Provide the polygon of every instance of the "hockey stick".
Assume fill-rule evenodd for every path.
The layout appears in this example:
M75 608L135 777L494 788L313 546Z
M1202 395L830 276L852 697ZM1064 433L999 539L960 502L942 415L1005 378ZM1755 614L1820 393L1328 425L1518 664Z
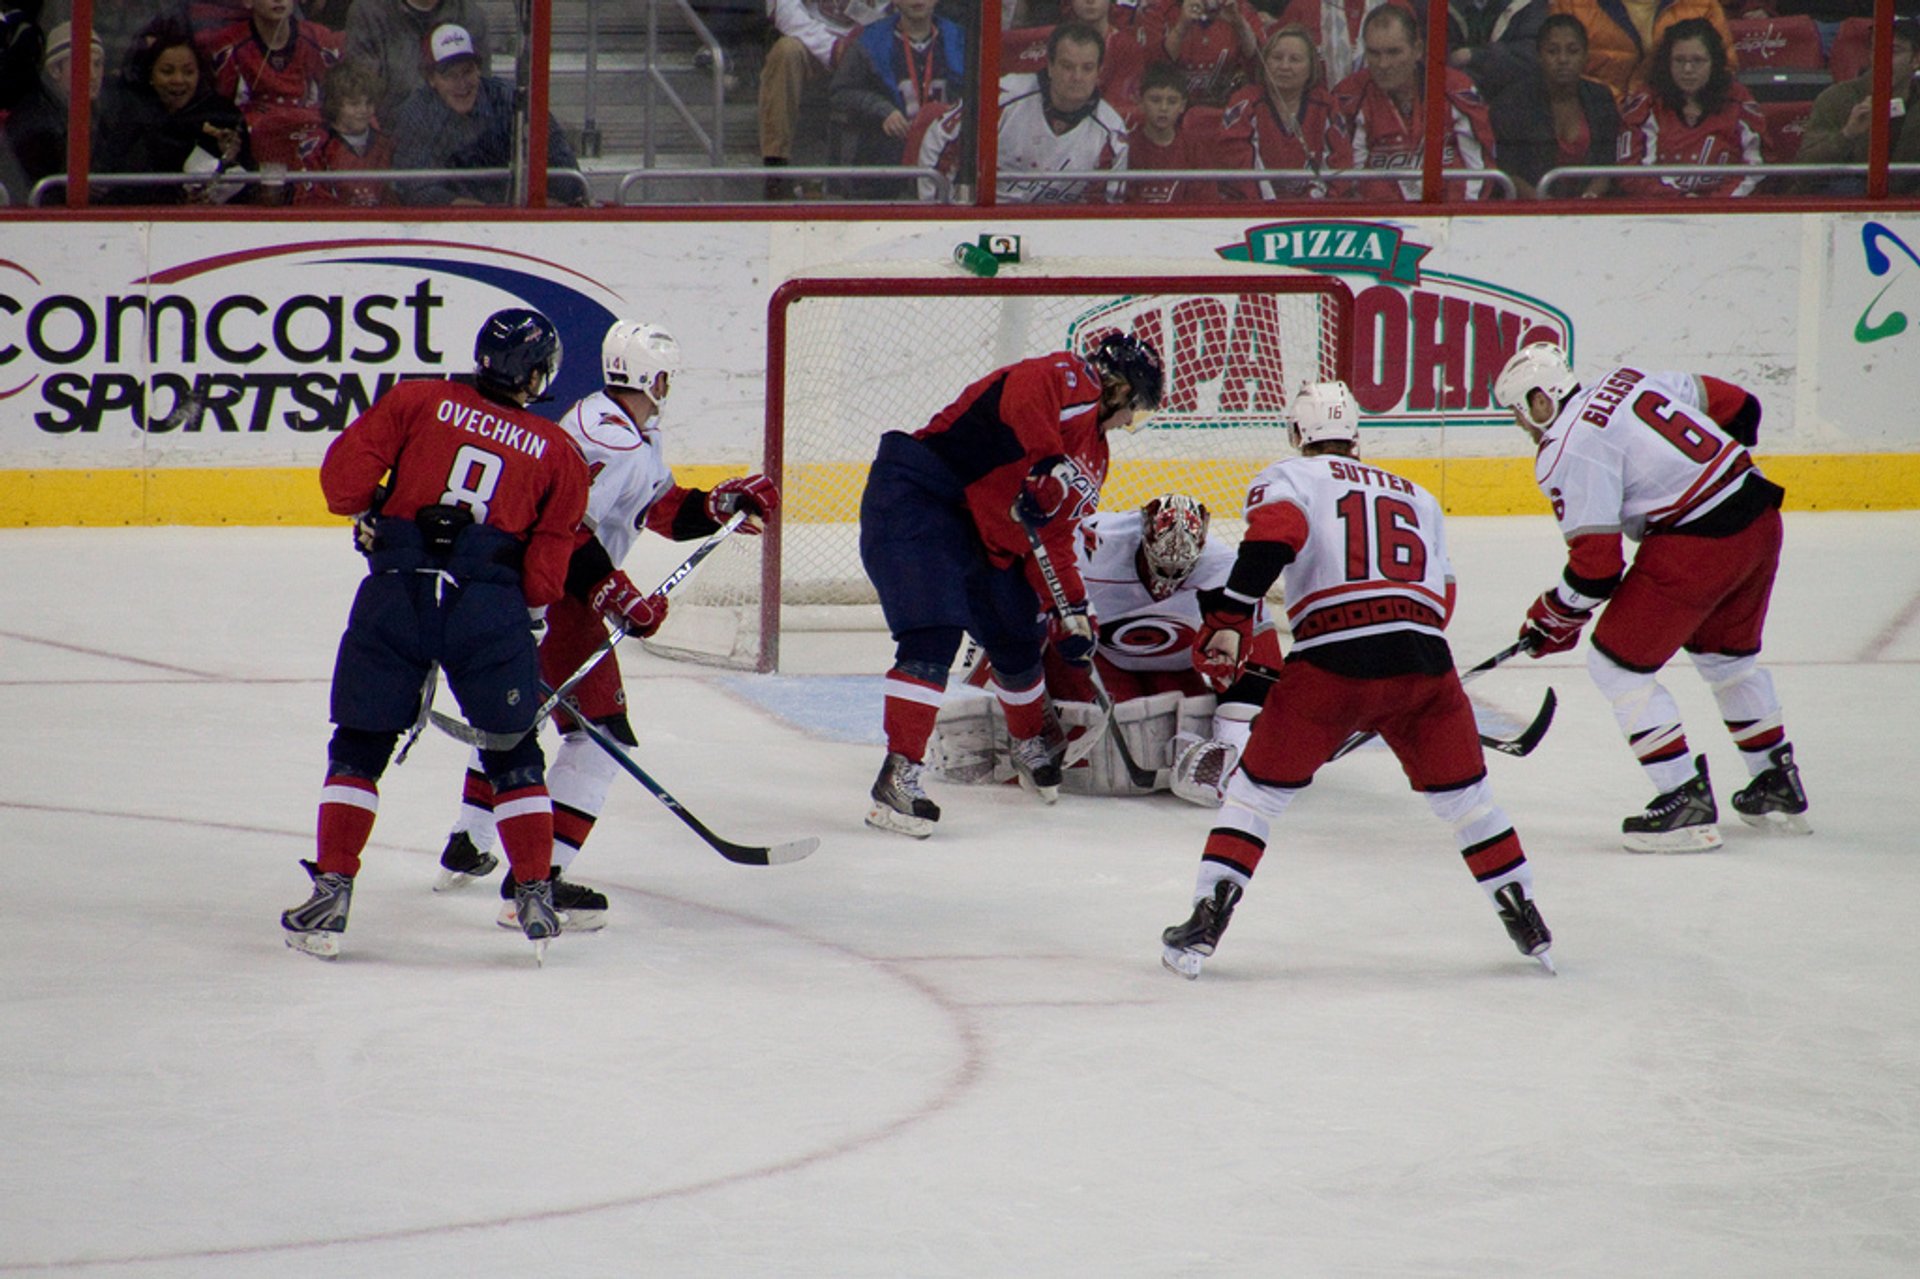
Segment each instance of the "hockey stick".
M1156 787L1158 780L1157 770L1143 768L1134 758L1117 721L1114 705L1099 675L1093 656L1089 653L1087 671L1097 704L1103 716L1108 734L1113 738L1123 766L1132 784L1139 789L1150 791ZM1052 600L1055 611L1063 616L1070 610L1066 594L1047 550L1034 529L1018 519L1017 512L1015 518L1026 532L1035 559ZM1081 756L1092 751L1090 744Z
M572 691L628 633L624 627L615 626L611 633L567 679L545 699L535 713L531 731L535 731L566 695ZM493 732L477 729L463 721L438 711L431 714L433 725L458 740L480 749L500 751L512 748L526 734ZM741 509L705 540L654 590L655 595L665 596L684 581L709 554L749 516Z
M431 707L437 690L440 667L437 661L429 664L420 695L421 701L418 716L393 759L395 765L403 764L413 746L419 738L430 719L435 713Z
M721 856L736 864L762 866L791 863L807 857L820 846L818 837L806 837L768 846L741 845L717 836L634 761L624 748L599 726L584 716L571 697L561 696L559 702L593 741Z
M1549 688L1540 710L1532 723L1516 738L1506 739L1480 734L1483 747L1516 756L1525 756L1537 745L1549 727L1557 705L1557 695ZM1461 673L1460 680L1464 683L1500 665L1528 649L1526 640L1517 641ZM1354 734L1341 744L1329 758L1329 762L1342 758L1376 736L1375 732L1367 731Z

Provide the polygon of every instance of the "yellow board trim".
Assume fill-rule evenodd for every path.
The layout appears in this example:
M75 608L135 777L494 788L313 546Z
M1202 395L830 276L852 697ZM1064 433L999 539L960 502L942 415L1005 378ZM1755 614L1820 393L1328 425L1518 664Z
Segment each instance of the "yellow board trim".
M0 470L0 527L195 525L200 526L322 526L336 522L321 498L315 468L172 468L152 470ZM1786 488L1788 511L1920 510L1920 454L1839 454L1774 456L1756 455L1765 473ZM1533 481L1531 462L1526 458L1384 459L1376 463L1425 486L1455 515L1542 514L1547 508ZM1163 464L1117 465L1102 496L1107 509L1126 509L1172 487L1190 492L1220 512L1239 510L1249 476L1245 461L1218 464L1183 462L1176 475ZM808 464L789 475L784 519L799 522L854 522L866 464ZM680 483L703 489L746 470L739 466L698 465L675 468Z

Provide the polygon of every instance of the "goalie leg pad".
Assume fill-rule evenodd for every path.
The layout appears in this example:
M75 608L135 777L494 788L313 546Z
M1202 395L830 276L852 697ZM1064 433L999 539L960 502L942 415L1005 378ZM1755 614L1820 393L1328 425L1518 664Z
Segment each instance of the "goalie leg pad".
M1176 690L1114 704L1114 728L1125 734L1126 742L1138 764L1157 771L1156 786L1144 789L1133 784L1115 742L1104 736L1087 756L1083 766L1069 769L1062 787L1074 793L1109 796L1145 795L1167 786L1173 761L1172 744L1179 731L1180 708L1185 698ZM1063 707L1063 724L1069 723Z
M992 784L1002 782L1014 776L1009 737L997 698L989 690L965 686L951 689L936 718L935 730L927 745L926 768L944 781L966 784Z

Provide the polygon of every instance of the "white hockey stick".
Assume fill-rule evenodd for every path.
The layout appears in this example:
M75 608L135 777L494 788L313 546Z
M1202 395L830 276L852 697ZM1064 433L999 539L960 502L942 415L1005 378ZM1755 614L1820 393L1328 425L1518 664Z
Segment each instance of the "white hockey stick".
M574 689L628 634L624 627L614 626L610 634L589 656L536 710L530 731L534 731ZM654 595L666 596L688 578L697 566L750 516L745 509L735 512L725 523L705 540L655 588ZM430 718L435 727L460 741L483 750L507 750L523 738L525 733L498 733L478 729L457 718L434 711Z

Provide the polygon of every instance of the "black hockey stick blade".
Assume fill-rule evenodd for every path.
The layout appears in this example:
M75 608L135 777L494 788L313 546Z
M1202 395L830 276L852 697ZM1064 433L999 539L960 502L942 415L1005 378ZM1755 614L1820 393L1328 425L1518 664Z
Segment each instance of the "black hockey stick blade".
M1502 739L1481 734L1480 739L1484 747L1506 754L1524 756L1534 748L1549 726L1557 703L1557 695L1550 689L1541 711L1533 723L1518 738ZM1526 639L1520 639L1460 674L1462 684L1502 664L1531 648ZM1369 732L1356 732L1344 741L1329 757L1329 762L1342 758L1372 739L1376 734Z
M738 844L717 835L635 762L621 745L580 712L576 703L563 697L561 703L597 745L705 842L724 858L737 864L760 866L788 864L803 859L818 849L820 841L815 836L764 846Z
M1557 696L1554 690L1548 689L1539 712L1531 724L1516 737L1509 739L1503 739L1482 735L1481 740L1484 747L1505 754L1518 757L1525 757L1538 745L1550 726L1557 707Z

